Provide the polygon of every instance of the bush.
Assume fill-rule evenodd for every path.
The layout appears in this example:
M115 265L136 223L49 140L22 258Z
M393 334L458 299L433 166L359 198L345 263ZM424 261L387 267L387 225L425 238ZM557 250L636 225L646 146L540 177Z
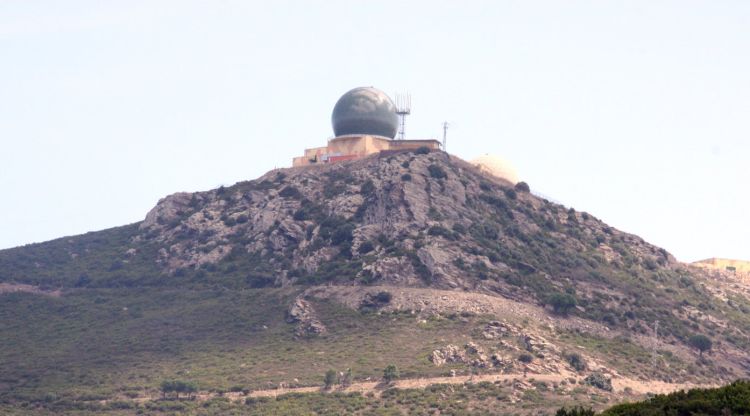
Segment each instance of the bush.
M375 294L366 294L363 298L360 304L360 310L364 312L370 312L375 311L383 306L389 304L392 298L392 294L386 291L382 291Z
M365 254L370 252L374 250L374 244L370 241L365 241L359 245L358 252L361 254Z
M603 412L602 415L621 416L654 415L664 415L668 414L683 415L745 415L750 414L750 381L745 380L736 382L720 388L706 389L694 389L686 392L680 391L664 395L658 395L644 402L623 404L617 405Z
M571 309L575 307L577 303L575 297L569 294L565 293L555 293L548 299L548 303L553 307L553 311L557 314L563 316L567 315Z
M449 230L441 226L437 225L430 227L428 231L428 234L432 236L440 236L445 238L449 240L455 240L456 238L454 234Z
M433 164L428 166L428 170L430 174L431 177L438 179L442 179L447 178L447 175L444 169L437 165Z
M412 176L408 173L401 175L402 182L403 181L410 181L412 180Z
M330 369L325 373L324 380L324 384L326 389L330 389L333 385L337 383L337 374L335 370Z
M430 153L430 148L429 148L425 146L421 146L415 150L415 154L422 155Z
M592 374L588 376L584 379L584 383L597 388L607 391L611 392L613 389L610 378L608 378L603 374L598 372Z
M398 378L399 378L399 372L396 366L392 364L389 364L384 370L383 378L386 383L389 383Z
M355 227L351 224L345 224L338 227L333 233L331 237L331 243L334 245L340 245L347 242L351 242L353 239L352 233Z
M515 190L510 188L506 188L502 190L508 199L514 200L517 198L517 194Z
M392 299L392 295L390 292L384 291L380 291L382 292L378 292L375 296L375 300L380 303L385 304L389 304Z
M363 183L360 188L360 193L365 196L369 196L373 194L376 190L375 186L372 180L370 179L369 179Z
M518 356L518 361L525 363L530 363L533 361L533 357L531 354L525 353L523 353Z
M712 342L707 336L700 334L691 336L688 340L688 343L694 348L695 348L699 351L701 358L704 351L709 351L712 347Z
M302 194L300 192L296 187L291 186L287 186L279 192L279 196L286 198L298 199L302 199Z
M555 414L555 416L595 416L595 412L590 408L584 408L580 406L576 406L569 409L563 408L559 409Z
M514 187L514 188L517 192L528 193L530 192L530 188L528 184L527 183L522 181L523 182L518 182Z
M320 205L316 204L309 200L306 199L302 201L299 209L295 212L293 217L295 221L317 220L321 220L325 214L323 213L323 209Z
M580 354L576 353L569 353L564 355L567 361L575 370L580 372L586 370L586 362Z
M195 383L186 381L178 380L166 380L162 382L160 387L162 392L165 396L171 393L175 393L178 400L181 393L185 393L190 397L199 390Z

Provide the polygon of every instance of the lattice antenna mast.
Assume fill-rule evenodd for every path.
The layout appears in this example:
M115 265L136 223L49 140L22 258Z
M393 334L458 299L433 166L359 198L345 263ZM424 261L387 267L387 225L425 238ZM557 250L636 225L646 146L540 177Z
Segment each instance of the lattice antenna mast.
M658 357L658 353L657 349L658 347L658 332L659 322L657 319L654 324L653 334L653 338L652 355L651 359L652 361L652 369L656 369L658 363L657 361Z
M442 123L443 131L442 145L444 153L445 152L447 152L447 132L449 125L450 124L446 121Z
M398 140L404 140L405 134L405 119L407 115L410 115L411 111L411 97L408 93L406 94L396 94L396 113L399 117L400 121L399 125Z

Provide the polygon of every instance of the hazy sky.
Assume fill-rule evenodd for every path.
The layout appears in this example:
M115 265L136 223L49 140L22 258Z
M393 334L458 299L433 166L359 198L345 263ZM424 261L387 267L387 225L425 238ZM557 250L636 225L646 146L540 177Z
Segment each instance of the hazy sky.
M750 259L750 2L746 1L352 1L58 1L0 0L0 249L140 221L159 198L174 192L203 190L257 177L272 168L287 166L305 147L322 146L331 134L330 113L339 96L355 86L374 86L387 92L410 91L414 110L407 122L408 138L440 137L442 121L450 121L448 151L466 159L490 152L512 161L532 189L665 248L684 261L716 256Z

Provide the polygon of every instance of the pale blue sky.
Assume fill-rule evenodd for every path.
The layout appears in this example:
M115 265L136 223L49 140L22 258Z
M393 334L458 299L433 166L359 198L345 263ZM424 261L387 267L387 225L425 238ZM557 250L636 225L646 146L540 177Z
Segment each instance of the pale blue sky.
M351 88L370 84L387 92L410 91L414 112L407 122L407 137L416 138L439 137L443 120L450 122L448 151L468 160L485 152L509 158L533 189L664 247L684 261L716 256L750 259L750 2L742 1L297 1L0 1L0 249L139 221L162 196L175 192L203 190L256 177L273 168L285 166L306 147L322 145L331 133L330 113L337 98Z

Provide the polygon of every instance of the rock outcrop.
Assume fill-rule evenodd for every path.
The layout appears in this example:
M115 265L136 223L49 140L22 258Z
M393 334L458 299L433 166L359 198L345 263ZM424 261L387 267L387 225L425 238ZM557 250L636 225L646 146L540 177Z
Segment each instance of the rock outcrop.
M290 307L287 313L287 322L296 324L295 335L302 337L323 334L328 330L318 318L313 308L310 303L301 297L297 297Z

